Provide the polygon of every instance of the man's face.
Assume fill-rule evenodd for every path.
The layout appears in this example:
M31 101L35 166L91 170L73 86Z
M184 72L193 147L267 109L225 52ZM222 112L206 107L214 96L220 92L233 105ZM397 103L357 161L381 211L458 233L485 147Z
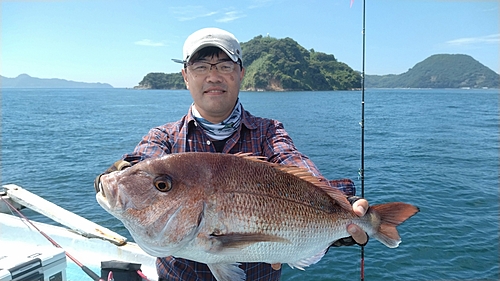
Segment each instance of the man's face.
M244 69L240 69L240 66L234 62L234 70L230 73L223 74L218 71L215 66L209 67L208 73L204 74L197 74L189 64L186 69L182 69L182 73L187 88L190 92L197 110L204 118L213 123L219 123L228 117L231 113L235 105L238 98L240 86L244 75ZM222 50L218 56L207 57L198 59L195 61L215 64L224 61L232 61ZM190 64L195 63L190 60Z

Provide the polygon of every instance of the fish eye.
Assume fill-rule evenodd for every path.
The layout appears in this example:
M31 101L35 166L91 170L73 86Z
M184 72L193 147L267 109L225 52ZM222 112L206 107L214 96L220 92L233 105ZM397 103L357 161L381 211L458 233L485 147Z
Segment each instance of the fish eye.
M172 181L170 177L165 175L166 176L160 176L155 178L154 181L154 185L156 188L158 190L162 192L167 192L171 190L172 188Z

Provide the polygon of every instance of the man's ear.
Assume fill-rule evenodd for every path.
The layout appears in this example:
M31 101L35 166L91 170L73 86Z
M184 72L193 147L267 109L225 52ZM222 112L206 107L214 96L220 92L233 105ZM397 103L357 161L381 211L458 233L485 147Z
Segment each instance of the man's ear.
M185 69L184 67L181 71L182 75L184 79L185 84L187 89L189 89L189 82L187 76L187 74Z
M243 66L240 72L240 81L242 81L245 73L245 69Z

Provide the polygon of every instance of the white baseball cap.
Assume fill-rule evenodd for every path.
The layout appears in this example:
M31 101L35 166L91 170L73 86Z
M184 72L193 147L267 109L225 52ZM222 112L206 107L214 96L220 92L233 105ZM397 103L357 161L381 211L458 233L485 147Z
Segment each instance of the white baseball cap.
M242 62L242 54L241 47L238 41L233 34L221 29L217 28L205 28L197 31L191 34L186 40L183 47L183 60L175 59L171 59L175 62L182 63L188 63L193 54L202 49L206 47L212 46L217 47L224 51L232 61L236 62L240 59Z

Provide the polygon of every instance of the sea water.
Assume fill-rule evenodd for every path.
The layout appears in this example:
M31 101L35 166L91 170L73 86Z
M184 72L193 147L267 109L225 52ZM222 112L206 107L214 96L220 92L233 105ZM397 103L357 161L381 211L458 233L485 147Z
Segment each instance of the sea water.
M499 280L499 199L498 195L499 139L498 90L426 89L368 89L365 93L364 184L365 196L372 205L396 200L418 205L420 212L398 228L403 241L397 249L389 249L373 238L365 248L365 280ZM124 154L130 152L150 128L179 119L193 102L188 91L112 89L2 89L1 184L17 184L67 209L130 238L126 229L96 203L93 179ZM240 98L245 108L255 115L281 120L298 148L312 159L327 178L350 178L355 181L360 195L361 185L358 175L361 164L361 94L358 90L332 92L240 92ZM360 248L354 246L331 249L322 260L305 271L293 270L284 265L282 280L360 280ZM47 222L51 221L33 212L26 211L30 219Z

